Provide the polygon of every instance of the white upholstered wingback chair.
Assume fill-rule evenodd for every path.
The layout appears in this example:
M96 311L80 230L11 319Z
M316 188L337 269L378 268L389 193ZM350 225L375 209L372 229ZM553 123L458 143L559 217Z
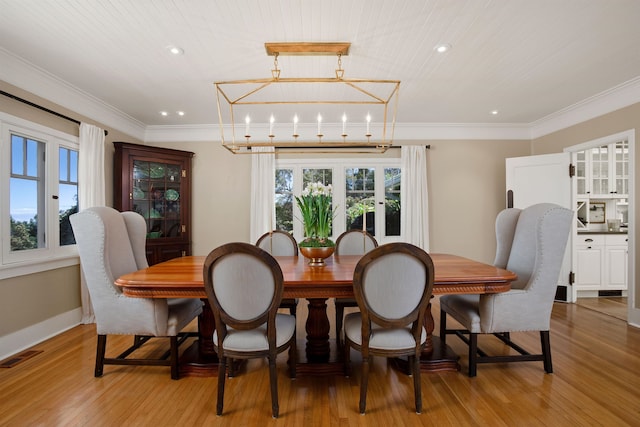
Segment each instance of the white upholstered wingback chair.
M296 241L290 233L280 230L274 230L263 234L256 242L256 245L270 254L274 256L298 256L298 246ZM283 298L280 304L280 308L289 309L290 313L295 316L297 308L298 300L297 298Z
M337 238L336 243L335 256L344 255L363 255L373 249L378 247L378 243L374 236L365 230L347 230ZM344 312L344 308L349 307L357 307L357 301L353 298L335 298L336 330L336 339L341 345L342 327Z
M543 361L545 372L552 373L552 365L549 335L551 312L573 217L572 211L550 203L543 203L528 207L523 210L512 208L501 211L496 218L497 249L494 265L515 272L519 278L511 284L511 290L505 293L476 295L448 295L440 297L441 316L440 337L444 342L447 334L454 333L469 345L469 377L476 376L478 363L529 361ZM489 356L478 348L478 334L493 334L519 354L499 356ZM531 354L512 341L510 332L539 331L542 350L540 354ZM465 329L446 329L447 313L461 324Z
M222 416L223 408L226 367L228 359L268 358L270 378L272 409L272 417L277 418L279 414L276 361L277 354L289 348L289 365L291 379L296 377L296 321L294 316L277 312L283 292L283 273L278 263L270 254L254 245L243 243L228 243L217 248L210 252L205 261L203 270L205 290L213 312L216 327L213 338L214 347L218 355L219 364L216 414Z
M344 322L345 343L344 348L345 371L348 376L350 372L350 349L354 348L362 353L362 372L359 407L360 414L365 414L369 367L373 356L390 357L408 356L414 384L415 409L418 414L422 410L420 358L427 336L424 326L424 316L433 291L434 271L432 259L424 250L407 243L390 243L376 248L364 255L354 269L353 283L354 291L360 312L351 313L346 316Z
M146 238L146 224L142 216L134 212L121 212L109 207L93 207L72 215L70 219L77 244L81 265L94 309L98 337L95 370L95 377L102 376L104 364L125 365L158 365L171 366L171 376L174 380L179 378L178 361L178 345L190 335L180 331L202 312L202 302L197 299L170 299L132 298L123 295L121 290L114 282L119 276L148 267L145 250ZM168 337L170 341L170 351L160 359L141 359L126 357L147 341L151 337ZM108 334L127 335L134 335L134 345L115 358L105 358L107 338Z

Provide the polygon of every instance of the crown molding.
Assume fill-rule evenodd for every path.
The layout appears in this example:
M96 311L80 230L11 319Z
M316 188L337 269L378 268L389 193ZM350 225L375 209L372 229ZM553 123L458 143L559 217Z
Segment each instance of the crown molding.
M0 46L0 79L6 82L50 101L102 124L122 132L136 139L144 140L145 124L135 119L112 106L29 62Z
M532 139L538 138L617 110L634 104L640 102L640 76L560 110L534 122L530 123Z

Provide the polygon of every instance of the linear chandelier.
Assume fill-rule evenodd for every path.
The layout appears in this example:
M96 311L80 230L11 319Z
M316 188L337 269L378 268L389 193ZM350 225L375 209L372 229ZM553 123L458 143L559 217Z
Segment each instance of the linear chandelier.
M357 79L345 78L341 59L349 53L350 43L264 43L267 54L274 57L274 67L269 78L215 82L215 86L222 145L234 154L252 154L267 151L271 152L302 153L314 152L325 153L343 152L366 153L383 153L392 145L396 117L400 80ZM334 77L280 77L281 71L278 67L278 57L282 55L337 55L337 67ZM274 150L255 150L256 147L272 147Z

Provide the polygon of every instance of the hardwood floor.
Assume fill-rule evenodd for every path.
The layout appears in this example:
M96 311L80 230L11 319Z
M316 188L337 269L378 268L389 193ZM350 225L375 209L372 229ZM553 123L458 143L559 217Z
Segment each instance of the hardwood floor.
M442 425L473 426L638 425L640 418L640 330L626 325L623 321L574 304L557 303L553 311L551 333L554 374L545 374L541 362L500 365L479 365L477 378L467 378L466 346L453 336L447 341L461 356L462 371L422 374L423 414L414 414L412 379L388 366L384 359L376 359L371 369L366 416L358 414L359 364L355 357L352 378L337 376L287 378L286 352L279 359L279 385L280 419L271 419L267 362L252 360L240 375L226 382L224 416L215 416L216 378L185 378L171 381L168 367L138 367L106 366L103 378L93 378L96 339L94 325L79 326L32 348L43 352L11 368L0 369L0 426L176 426L181 425L260 426L271 425L294 426L395 426ZM533 333L511 334L531 350L539 349L538 335ZM506 352L505 346L490 337L480 337L481 348L493 352ZM110 336L107 351L112 354L132 340ZM299 338L304 335L303 310L299 309ZM151 346L154 353L165 349L166 341L162 340ZM433 313L439 313L436 301Z
M628 313L628 302L627 297L599 297L597 298L580 298L577 300L577 304L583 307L626 321Z

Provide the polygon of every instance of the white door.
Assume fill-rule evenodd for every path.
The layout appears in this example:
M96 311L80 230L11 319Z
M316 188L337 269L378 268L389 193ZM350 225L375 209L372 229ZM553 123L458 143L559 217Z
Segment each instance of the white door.
M570 153L549 154L506 159L506 175L507 207L524 208L537 203L554 203L569 209L573 210L572 191L572 180L569 174L570 162ZM568 283L572 265L572 237L576 230L572 230L565 255L559 279L556 299L562 301L573 301L574 297L572 286Z

